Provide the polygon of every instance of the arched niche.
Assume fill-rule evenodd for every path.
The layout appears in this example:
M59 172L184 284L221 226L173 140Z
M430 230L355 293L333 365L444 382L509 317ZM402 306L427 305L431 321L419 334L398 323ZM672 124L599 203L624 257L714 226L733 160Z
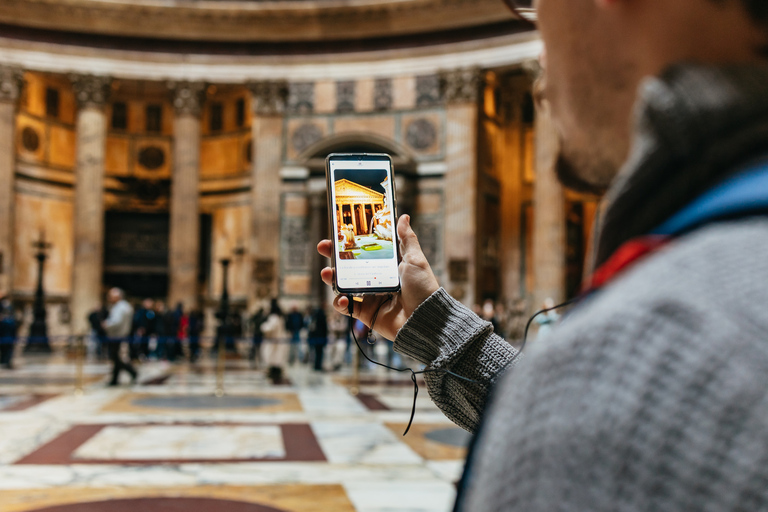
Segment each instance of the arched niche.
M298 158L300 165L309 170L310 175L320 175L325 173L325 160L328 155L334 153L384 153L392 156L394 168L397 174L414 174L416 170L416 163L410 151L400 144L387 138L374 134L362 132L353 132L327 137L317 142L306 149Z

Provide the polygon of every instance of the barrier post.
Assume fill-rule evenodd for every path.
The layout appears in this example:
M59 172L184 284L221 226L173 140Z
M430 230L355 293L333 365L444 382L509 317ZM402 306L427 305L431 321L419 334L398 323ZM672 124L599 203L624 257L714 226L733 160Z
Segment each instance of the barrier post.
M216 384L215 395L218 397L223 397L225 393L224 388L224 364L225 340L224 336L218 336L218 343L217 365L216 372Z
M358 395L360 390L360 359L359 350L353 350L353 381L352 386L350 389L350 393L353 395Z
M84 393L84 361L86 353L85 336L81 335L76 337L76 344L75 348L76 352L76 368L75 391L75 396L82 396Z

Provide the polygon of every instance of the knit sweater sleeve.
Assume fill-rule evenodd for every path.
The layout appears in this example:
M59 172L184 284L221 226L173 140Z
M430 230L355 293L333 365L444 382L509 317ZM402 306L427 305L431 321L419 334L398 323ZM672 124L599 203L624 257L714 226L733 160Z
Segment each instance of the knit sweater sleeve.
M481 319L441 288L420 305L398 333L393 346L396 351L426 364L428 370L447 370L477 382L470 382L439 371L426 373L425 378L432 400L454 423L471 432L477 429L491 387L506 369L517 362L518 352L507 342L493 333L492 324Z

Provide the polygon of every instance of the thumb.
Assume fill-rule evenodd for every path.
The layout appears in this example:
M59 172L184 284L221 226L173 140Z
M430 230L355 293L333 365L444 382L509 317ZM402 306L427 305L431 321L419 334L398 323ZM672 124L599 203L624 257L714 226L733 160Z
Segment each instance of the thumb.
M404 215L400 217L397 227L398 235L400 242L401 255L404 257L410 254L421 254L422 252L418 239L410 224L410 215Z

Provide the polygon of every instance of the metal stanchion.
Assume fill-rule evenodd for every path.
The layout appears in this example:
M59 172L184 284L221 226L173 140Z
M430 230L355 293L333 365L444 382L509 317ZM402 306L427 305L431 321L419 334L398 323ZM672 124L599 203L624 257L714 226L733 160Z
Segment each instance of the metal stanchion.
M84 393L84 363L86 352L85 336L81 335L76 338L76 366L75 393L76 396L82 396Z
M360 388L360 357L359 350L354 350L353 355L353 380L352 387L350 388L350 392L353 396L359 394Z
M224 364L225 360L224 356L225 348L225 336L219 336L218 343L217 365L216 374L216 386L215 395L218 397L223 397L225 393L224 388Z

